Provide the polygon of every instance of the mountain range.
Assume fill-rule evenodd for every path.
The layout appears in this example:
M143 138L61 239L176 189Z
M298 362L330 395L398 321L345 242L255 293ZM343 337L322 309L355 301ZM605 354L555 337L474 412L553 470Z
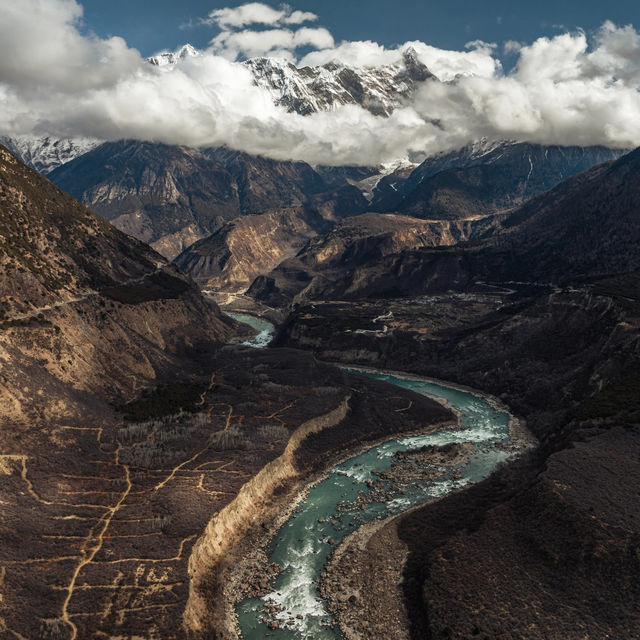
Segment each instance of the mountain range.
M298 68L288 62L271 58L253 58L243 63L253 76L256 85L265 89L271 96L275 104L284 106L288 111L306 115L320 111L329 111L340 105L359 105L375 115L386 117L409 100L417 88L426 81L437 81L424 64L420 62L415 51L408 47L398 63L377 68L353 67L335 62L317 67ZM99 145L102 141L84 138L57 138L52 136L20 135L1 137L0 141L26 164L46 174ZM176 65L189 58L203 54L188 43L174 52L167 52L148 58L149 63L160 68Z
M406 555L399 605L410 621L399 630L416 638L512 635L538 640L579 628L602 636L629 637L637 627L638 535L634 456L638 450L640 152L484 142L429 159L415 168L320 167L256 157L226 149L195 149L125 140L97 146L49 173L65 192L0 146L0 361L2 516L1 631L24 637L89 637L96 633L174 638L205 637L224 629L225 587L236 568L234 550L256 549L273 516L313 474L352 448L451 419L449 411L416 395L362 379L317 360L352 363L440 378L499 396L538 438L538 447L482 482L382 525L385 542ZM273 348L260 351L222 343L245 339L233 322L199 292L201 286L214 292L243 293L255 312L282 319ZM113 227L106 217L175 256L177 266L139 240ZM388 592L387 563L379 563L369 576ZM65 191L72 191L97 210L93 213ZM291 475L277 484L283 460ZM300 437L300 424L314 430Z
M477 281L502 282L510 280L557 285L591 281L640 269L640 217L640 195L636 186L640 178L639 149L614 161L600 164L562 182L554 188L537 196L505 215L473 220L455 236L436 243L436 249L429 248L429 243L405 242L393 252L384 251L388 236L362 225L355 231L344 225L320 239L311 243L294 258L286 260L269 274L256 279L249 292L267 304L282 304L285 300L316 299L344 299L441 293L450 290L464 290ZM356 260L351 259L356 246L364 246ZM332 251L323 250L324 245L332 246ZM398 217L391 215L391 225Z

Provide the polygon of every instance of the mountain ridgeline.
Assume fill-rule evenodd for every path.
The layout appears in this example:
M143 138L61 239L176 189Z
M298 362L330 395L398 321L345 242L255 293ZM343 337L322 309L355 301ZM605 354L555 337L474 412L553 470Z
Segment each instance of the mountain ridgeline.
M524 143L480 144L427 160L407 175L406 169L388 175L380 168L314 168L305 163L276 161L222 148L197 150L187 148L130 141L104 144L52 171L50 179L127 233L147 242L171 260L181 254L178 264L213 289L221 291L232 281L234 291L246 290L256 277L265 276L283 260L292 258L308 241L327 232L343 219L370 211L398 213L433 222L430 240L416 238L406 246L435 246L440 236L444 245L478 238L482 233L491 231L502 216L535 195L555 185L558 181L594 164L618 157L620 152L599 147L579 148L546 147ZM266 253L259 240L264 237L266 219L273 230ZM242 277L222 273L243 262ZM262 256L249 268L252 254ZM215 233L215 239L194 245ZM235 220L246 215L247 219L236 225Z
M395 211L416 217L432 219L449 219L464 218L470 215L488 215L512 209L519 206L532 197L553 187L560 182L597 164L613 160L619 157L624 151L602 147L568 147L522 143L506 143L500 144L480 142L453 152L444 153L428 158L405 179L389 176L384 178L378 183L371 210L382 212Z
M172 258L193 243L215 232L228 222L242 215L255 214L306 204L329 219L364 211L368 203L358 189L346 183L337 188L327 184L309 165L302 163L280 162L222 149L206 149L202 151L181 147L131 141L104 144L53 171L49 176L52 181L124 231L150 244L167 257Z

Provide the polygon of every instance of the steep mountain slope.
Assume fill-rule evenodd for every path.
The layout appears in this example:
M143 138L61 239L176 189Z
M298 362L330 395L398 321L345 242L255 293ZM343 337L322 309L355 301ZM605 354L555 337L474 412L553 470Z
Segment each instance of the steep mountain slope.
M123 434L123 418L114 407L161 383L174 382L177 372L188 380L163 395L179 409L186 397L193 404L204 390L187 378L199 369L200 353L211 353L231 332L231 323L203 299L193 282L144 244L124 235L0 147L0 501L0 636L44 638L86 638L96 635L99 623L115 629L125 623L123 612L99 622L107 606L128 611L131 588L117 589L115 585L131 572L126 563L100 564L92 562L102 552L108 558L145 555L131 548L130 541L154 539L154 550L166 548L168 559L177 553L172 544L179 530L162 542L156 524L168 527L173 511L169 497L160 508L152 490L142 504L138 499L146 481L161 465L159 456L149 457ZM176 463L169 455L164 461L167 476ZM97 588L87 591L97 572ZM166 439L157 445L156 453L164 451ZM174 453L188 445L184 437ZM204 520L211 515L204 505ZM162 570L171 570L169 560ZM99 615L90 617L99 605Z
M268 273L285 259L292 256L312 238L328 227L327 222L316 212L299 207L281 209L275 212L244 216L226 224L214 234L193 244L174 260L178 267L195 279L201 287L216 292L243 293L255 278L264 273Z
M102 144L103 145L52 172L49 177L56 184L74 196L122 230L152 245L167 255L175 255L186 245L209 233L240 214L237 192L231 176L225 169L196 150L181 147L129 141Z
M598 166L563 183L549 192L531 201L510 216L504 225L506 232L489 241L496 251L509 251L509 269L515 277L527 277L554 282L567 282L632 271L640 267L640 148L612 163Z
M240 209L243 214L254 214L285 207L300 205L307 201L309 196L327 191L327 186L321 177L306 163L282 162L231 150L227 148L209 148L202 151L206 156L223 166L230 173L237 188Z
M521 208L505 217L500 231L478 243L434 250L428 249L407 250L383 257L375 263L362 264L317 294L328 299L355 298L429 293L463 289L476 281L519 281L567 284L600 278L613 274L636 271L640 266L640 193L638 186L640 175L640 150L636 150L612 163L599 165L567 180L551 190L533 199Z
M438 219L454 219L475 214L486 215L520 206L527 200L566 179L596 164L617 159L624 151L599 147L562 147L510 142L492 143L480 141L456 151L437 155L427 159L404 180L393 175L382 179L376 187L371 209L379 212L396 211L421 218Z
M335 219L363 212L368 204L359 189L346 183L340 187L329 185L306 163L280 162L224 149L207 149L202 152L190 148L121 140L115 143L106 143L50 173L50 179L122 230L150 244L166 257L173 258L194 242L215 232L227 222L246 214L269 212L307 203L327 219Z
M129 394L136 388L166 371L187 348L220 340L228 333L228 322L205 303L192 282L145 245L123 234L21 163L4 148L0 146L0 301L0 351L2 355L2 420L20 421L32 415L53 420L73 413L83 394L94 393L103 398ZM46 394L47 403L39 402L38 394Z

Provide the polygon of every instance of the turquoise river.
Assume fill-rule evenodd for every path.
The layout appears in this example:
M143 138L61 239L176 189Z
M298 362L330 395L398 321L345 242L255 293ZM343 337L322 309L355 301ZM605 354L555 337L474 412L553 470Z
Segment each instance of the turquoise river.
M333 640L343 637L316 588L331 550L362 523L401 513L415 505L439 498L466 485L480 481L488 476L499 464L517 453L509 437L509 415L505 412L494 409L488 401L479 395L430 381L387 374L355 371L445 402L459 412L462 428L454 429L445 428L428 434L394 439L374 447L332 468L321 481L310 489L306 497L272 540L267 550L271 562L279 564L283 570L276 580L272 592L262 598L246 599L238 604L236 610L243 640L256 640L271 637L277 639ZM472 454L456 467L434 467L436 479L405 484L395 494L390 487L391 498L382 503L366 500L357 507L356 500L371 491L368 484L377 479L377 473L390 468L396 452L418 449L426 445L445 445L451 443L472 443ZM281 606L281 611L267 615L264 608L267 603ZM270 629L267 625L277 623L280 628Z

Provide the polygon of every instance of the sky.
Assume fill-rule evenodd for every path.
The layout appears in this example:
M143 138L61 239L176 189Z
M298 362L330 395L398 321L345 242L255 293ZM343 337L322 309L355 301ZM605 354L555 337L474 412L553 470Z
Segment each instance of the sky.
M131 0L0 0L0 134L107 140L127 138L193 146L223 146L279 159L307 161L312 164L379 164L449 150L482 138L570 145L640 146L640 2L530 2L516 9L502 0L409 3L405 0L359 3L300 0L289 5L258 2L217 4L196 0L142 2ZM243 60L261 55L301 66L318 66L334 61L364 69L403 64L403 54L410 46L435 77L419 86L409 100L387 117L376 116L354 104L302 116L275 104L271 92L258 86ZM164 67L153 66L144 58L161 50L173 50L187 41L198 47L199 53Z
M297 9L317 14L322 25L328 28L337 40L373 40L389 47L413 40L420 40L443 49L462 49L467 42L479 39L488 42L503 43L510 40L530 42L541 36L552 36L562 31L579 28L594 32L606 19L622 26L631 23L640 28L640 3L636 0L616 0L610 3L599 0L537 0L533 2L515 2L511 0L360 0L299 0L290 2ZM227 2L212 2L208 0L156 0L152 3L133 0L84 0L85 24L102 37L117 35L124 37L130 45L139 49L143 55L149 56L163 49L174 49L188 41L196 47L204 47L212 36L211 26L202 25L188 29L184 25L196 25L198 20L213 10L229 6Z

